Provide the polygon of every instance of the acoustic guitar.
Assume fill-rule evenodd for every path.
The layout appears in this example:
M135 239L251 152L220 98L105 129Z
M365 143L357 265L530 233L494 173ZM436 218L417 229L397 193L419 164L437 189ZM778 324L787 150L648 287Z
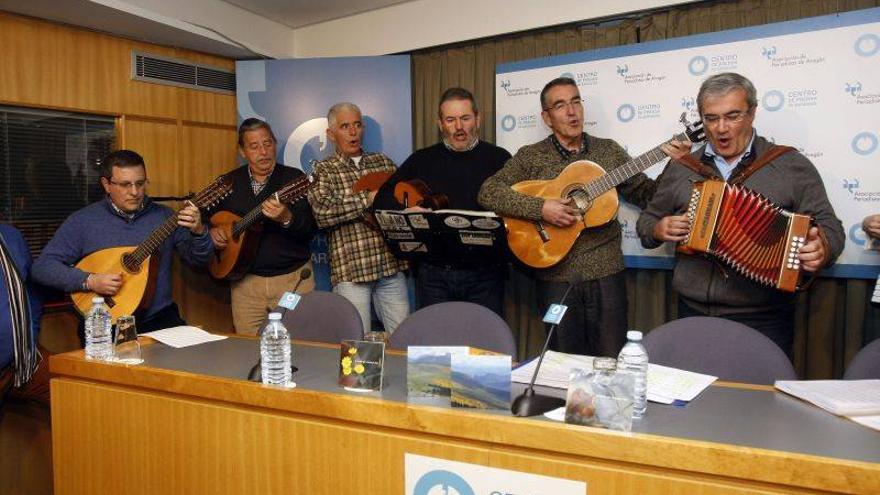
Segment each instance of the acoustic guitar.
M141 243L137 246L122 246L104 249L92 253L80 260L75 266L84 271L91 273L122 273L122 285L115 296L104 296L105 303L109 309L112 321L123 315L130 315L149 306L154 292L158 268L157 259L153 255L177 227L177 213L170 216ZM213 206L232 191L232 183L227 177L220 177L189 200L192 204L201 209ZM77 310L85 316L92 305L91 299L99 294L92 292L75 292L70 295Z
M257 222L263 218L262 204L255 207L242 217L228 211L219 211L210 218L211 227L221 228L229 241L224 249L216 251L208 266L210 274L218 280L238 280L246 274L258 250L262 229L262 223ZM317 174L312 174L299 177L288 183L272 195L281 203L292 203L303 198L309 190L317 181Z
M546 268L556 265L568 254L578 237L584 229L603 225L615 218L619 207L619 201L615 187L667 157L658 146L649 151L608 172L596 163L586 160L577 161L570 164L553 180L532 180L520 182L512 186L512 190L526 195L547 199L573 199L573 207L583 220L564 229L544 222L504 216L509 246L514 255L526 265L536 268ZM680 121L686 127L684 132L672 138L680 141L689 140L697 144L705 139L701 121L689 125L683 112Z

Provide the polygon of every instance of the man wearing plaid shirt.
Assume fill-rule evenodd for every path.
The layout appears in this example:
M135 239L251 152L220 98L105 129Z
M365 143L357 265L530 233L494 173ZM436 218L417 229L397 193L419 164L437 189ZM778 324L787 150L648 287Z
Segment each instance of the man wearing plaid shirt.
M403 270L407 269L406 262L396 259L389 251L381 235L367 227L362 220L364 212L372 205L376 191L355 193L351 190L359 178L373 172L393 172L397 169L391 159L381 153L365 153L362 148L363 129L362 114L359 108L351 102L333 104L328 113L328 137L335 147L335 155L316 163L314 170L318 177L317 184L310 190L309 199L318 226L327 230L329 237L331 268L331 280L334 292L345 297L355 305L362 319L365 331L370 331L371 299L375 310L389 335L409 313L408 291Z

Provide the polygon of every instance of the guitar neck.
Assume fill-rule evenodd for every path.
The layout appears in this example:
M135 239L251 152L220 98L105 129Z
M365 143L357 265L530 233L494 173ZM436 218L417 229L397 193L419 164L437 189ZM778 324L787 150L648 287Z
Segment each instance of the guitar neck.
M588 192L590 198L595 198L608 191L664 159L666 155L662 150L660 146L658 146L634 158L628 162L587 184L584 189ZM685 140L688 138L683 134L679 134L672 138L678 140Z
M135 266L128 268L139 268L146 258L156 252L161 245L171 234L177 227L177 212L167 218L163 224L151 233L131 254L130 260Z
M275 193L269 197L277 197L282 204L290 203L298 199L308 191L312 184L309 176L302 176L286 185ZM237 236L246 230L257 221L263 218L262 209L262 203L251 210L243 217L232 226L232 235Z
M257 221L263 218L262 209L262 204L259 204L238 221L233 224L232 233L236 237L246 230Z

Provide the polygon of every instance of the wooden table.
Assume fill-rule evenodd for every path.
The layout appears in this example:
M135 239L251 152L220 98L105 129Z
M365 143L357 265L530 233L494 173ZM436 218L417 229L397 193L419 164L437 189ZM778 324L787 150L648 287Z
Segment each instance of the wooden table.
M52 421L55 490L57 494L92 493L123 494L402 494L404 490L404 454L408 453L587 482L588 494L627 493L652 494L817 493L880 493L880 433L833 416L790 397L767 390L713 386L684 408L650 404L648 413L631 434L568 425L535 418L514 418L506 411L482 412L406 402L404 356L389 355L386 362L385 388L382 393L360 394L336 388L337 347L294 345L297 389L285 390L243 380L259 353L257 340L234 338L180 350L157 344L144 346L144 365L132 366L86 361L81 350L51 357Z

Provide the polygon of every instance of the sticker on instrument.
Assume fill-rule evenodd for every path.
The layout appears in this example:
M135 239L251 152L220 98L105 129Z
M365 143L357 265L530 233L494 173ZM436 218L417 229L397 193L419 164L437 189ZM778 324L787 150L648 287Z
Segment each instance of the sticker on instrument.
M467 219L461 216L455 215L451 215L444 219L445 224L450 227L459 229L466 228L471 226L471 222Z
M404 215L389 212L384 210L380 210L375 213L376 218L381 228L386 231L392 230L401 231L409 231L411 230Z
M413 228L418 229L430 229L429 223L427 219L424 215L418 214L413 215L408 216L410 224Z
M385 234L388 239L393 240L411 240L415 238L414 234L410 232L386 232Z
M282 296L277 305L292 311L299 303L301 299L301 295L291 292L285 292Z
M486 246L492 246L495 237L490 232L476 231L459 231L461 243L465 245Z
M500 222L490 218L477 218L472 221L473 226L477 228L488 230L492 230L496 229L500 226Z
M398 245L402 253L403 252L421 252L428 253L427 247L424 242L400 242Z

